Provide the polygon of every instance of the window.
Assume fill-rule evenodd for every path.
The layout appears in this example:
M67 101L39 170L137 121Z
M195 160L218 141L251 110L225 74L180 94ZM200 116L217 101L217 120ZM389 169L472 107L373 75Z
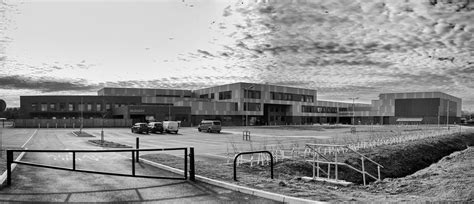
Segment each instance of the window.
M78 110L80 111L84 111L84 104L78 104Z
M65 108L65 103L60 103L59 106L59 110L61 111L65 111L66 107Z
M249 110L250 111L261 111L261 104L259 103L245 103L244 110L245 111Z
M214 99L215 98L215 94L213 93L211 93L211 99Z
M101 110L102 108L102 104L96 104L96 111L103 111Z
M244 90L244 96L245 98L260 99L261 97L261 91L251 90Z
M314 102L314 97L310 95L303 95L287 93L274 92L270 92L270 96L272 100L278 100L293 101L310 102Z
M121 106L118 104L114 104L114 108L117 108Z
M31 106L31 107L33 111L37 111L37 104L36 103L32 103Z
M41 111L47 111L47 104L46 103L42 103L41 106Z
M69 103L68 106L68 110L70 111L74 111L75 109L75 104L71 103Z
M226 91L224 92L219 92L219 100L224 100L233 98L231 97L232 95L232 91Z
M207 94L203 94L198 97L200 98L209 98L209 95Z
M348 111L348 108L339 108L339 111L344 112Z
M337 108L335 107L329 107L311 106L302 106L302 112L319 113L337 113Z
M50 109L51 111L55 111L56 109L56 104L52 103L50 105Z
M235 103L235 106L234 111L238 111L238 103Z
M111 110L111 104L109 103L106 104L106 109L107 111Z
M92 105L93 104L89 103L87 105L87 111L92 111Z

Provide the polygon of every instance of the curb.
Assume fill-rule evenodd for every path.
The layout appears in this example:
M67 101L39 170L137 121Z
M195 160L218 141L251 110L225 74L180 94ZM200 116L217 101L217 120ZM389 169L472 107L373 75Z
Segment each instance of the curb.
M208 178L203 176L195 175L196 180L210 184L228 189L239 192L252 195L269 199L285 203L293 203L297 204L301 203L326 203L324 202L304 199L295 197L287 196L280 194L273 193L261 190L254 189L233 184ZM178 169L161 164L141 158L139 159L143 162L156 167L167 170L174 173L183 174L185 171Z
M25 150L29 148L25 148L26 144L37 134L38 130L37 128L35 131L27 140L21 147L21 148ZM0 185L3 185L5 181L7 178L7 171L6 171L1 175L0 176ZM21 160L26 153L27 152L23 152L14 160ZM13 172L17 165L18 164L14 163L11 166L11 171Z
M7 171L6 171L1 175L0 176L0 185L3 185L7 178ZM26 153L27 152L23 152L14 160L21 160ZM17 165L18 164L14 163L10 166L12 166L11 169L12 173L14 169L15 169ZM27 149L26 147L25 149Z

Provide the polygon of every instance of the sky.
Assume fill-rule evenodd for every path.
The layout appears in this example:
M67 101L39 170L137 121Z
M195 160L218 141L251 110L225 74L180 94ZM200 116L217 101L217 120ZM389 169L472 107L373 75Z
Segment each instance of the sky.
M441 91L463 99L463 110L474 111L474 3L466 0L391 0L382 1L358 0L265 0L140 0L136 1L118 0L0 0L0 47L0 99L4 99L9 107L19 107L19 95L44 95L73 94L96 95L99 88L106 87L129 87L195 89L236 82L264 83L314 89L318 90L318 99L351 102L350 97L359 97L358 102L367 103L378 98L379 93L430 91Z

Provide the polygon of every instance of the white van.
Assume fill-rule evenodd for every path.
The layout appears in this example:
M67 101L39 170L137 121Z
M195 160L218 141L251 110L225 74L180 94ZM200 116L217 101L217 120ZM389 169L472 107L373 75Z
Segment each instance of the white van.
M176 121L163 121L163 128L165 132L169 133L174 132L176 134L178 133L179 125L180 124Z

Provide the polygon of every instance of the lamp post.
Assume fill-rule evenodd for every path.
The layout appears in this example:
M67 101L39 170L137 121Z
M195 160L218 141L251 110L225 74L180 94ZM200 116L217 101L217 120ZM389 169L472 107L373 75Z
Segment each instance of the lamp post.
M249 96L248 91L249 89L253 89L254 87L254 85L251 85L245 88L244 89L244 101L245 117L245 128L247 131L248 121L248 102L247 104L245 99Z
M171 107L170 109L171 105L169 103L168 106L168 121L171 121Z
M447 111L446 109L447 116L446 123L448 131L449 129L449 98L447 101Z
M353 111L352 120L352 124L355 125L355 100L360 98L358 97L351 97L353 98L348 98L352 100L352 107Z
M107 107L105 102L105 98L103 95L102 100L102 107L101 105L102 113L102 119L101 136L101 144L103 144L104 140L104 121L107 114L107 109L106 109Z
M83 109L84 111L83 97L81 97L81 122L80 133L82 133L83 123Z

